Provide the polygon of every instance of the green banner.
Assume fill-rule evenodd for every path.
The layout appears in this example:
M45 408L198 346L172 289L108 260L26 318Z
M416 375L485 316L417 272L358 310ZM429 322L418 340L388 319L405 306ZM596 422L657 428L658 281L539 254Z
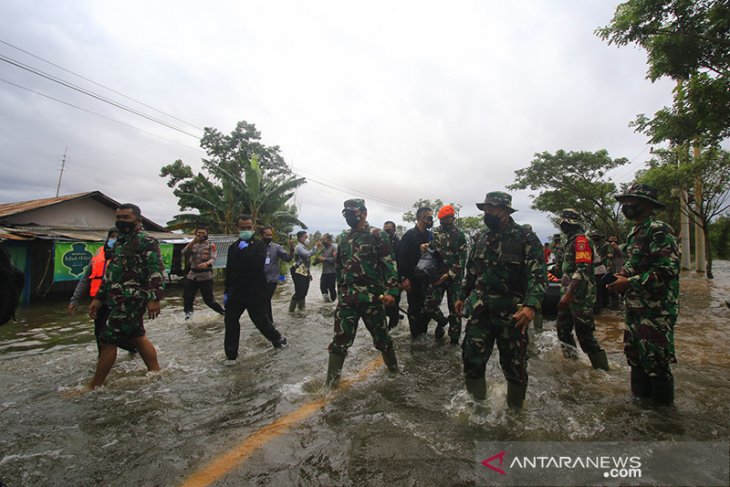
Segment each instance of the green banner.
M99 242L65 242L55 241L55 248L54 271L54 282L79 280L83 275L92 258L103 243ZM165 269L168 273L170 271L173 254L173 244L160 244L160 250Z
M103 244L102 242L65 242L55 241L55 247L54 270L54 282L78 280L82 277L86 269L95 253Z

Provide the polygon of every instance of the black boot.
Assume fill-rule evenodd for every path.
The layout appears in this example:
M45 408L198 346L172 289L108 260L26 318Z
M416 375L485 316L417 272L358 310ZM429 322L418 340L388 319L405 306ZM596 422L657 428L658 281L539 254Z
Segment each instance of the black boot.
M486 383L484 377L476 378L472 378L466 377L465 379L466 387L467 391L473 396L475 400L482 400L486 399Z
M298 301L297 305L300 311L304 311L305 309L305 299L302 299Z
M647 398L652 397L652 383L651 379L641 367L631 367L631 377L630 375L631 391L633 396L639 398Z
M510 408L516 409L520 409L523 407L524 399L525 399L527 386L508 382L507 397L507 403Z
M384 362L388 369L392 373L398 373L398 365L396 356L394 348L391 347L388 351L381 351Z
M292 313L295 311L297 305L297 301L294 296L292 296L289 307L289 312Z
M326 385L332 387L336 386L336 385L339 380L341 371L344 363L345 357L344 355L334 353L330 352L329 355L328 369L327 372Z
M672 406L674 399L674 384L673 379L665 380L651 379L651 396L655 405L668 406Z
M590 354L587 354L594 369L599 369L607 371L609 370L609 366L607 356L605 351L601 350Z
M434 336L436 340L438 340L442 339L445 335L445 328L448 323L448 322L445 318L444 320L438 323L437 326L434 331Z

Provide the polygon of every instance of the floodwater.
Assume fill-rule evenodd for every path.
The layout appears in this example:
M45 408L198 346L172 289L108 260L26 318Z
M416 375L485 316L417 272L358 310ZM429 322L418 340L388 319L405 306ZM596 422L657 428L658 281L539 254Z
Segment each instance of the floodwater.
M8 486L142 485L176 486L268 425L316 400L322 407L265 440L244 459L221 472L214 485L398 485L475 485L475 444L479 441L582 441L727 440L730 436L730 311L722 304L730 295L730 262L716 262L716 279L710 282L689 271L681 276L681 310L676 332L677 363L675 367L676 407L656 410L629 399L628 368L622 356L621 315L616 311L606 311L597 318L597 337L609 354L610 372L594 371L583 353L577 362L563 359L551 320L535 335L525 409L517 414L506 409L506 387L495 352L487 368L488 400L476 406L464 391L459 348L433 342L412 344L404 321L393 332L401 373L391 378L382 365L344 391L328 392L322 388L333 325L333 304L323 303L314 277L305 314L288 315L287 308L293 287L287 281L274 298L275 321L289 341L289 348L276 352L244 316L240 358L229 364L223 354L223 318L199 306L192 321L184 322L180 290L172 288L159 318L146 324L148 335L157 348L163 372L148 375L141 360L122 351L105 387L78 397L71 394L92 377L96 356L92 322L82 313L68 317L64 301L46 302L19 310L18 321L0 328L0 480ZM363 325L345 363L344 378L352 378L378 355Z

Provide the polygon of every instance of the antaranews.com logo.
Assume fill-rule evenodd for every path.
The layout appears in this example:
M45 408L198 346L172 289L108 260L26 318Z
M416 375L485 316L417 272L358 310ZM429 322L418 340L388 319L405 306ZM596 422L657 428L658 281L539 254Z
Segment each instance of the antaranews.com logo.
M641 478L642 474L641 467L641 458L637 456L622 456L618 457L612 456L526 456L516 456L510 460L506 451L502 451L482 461L482 465L500 475L507 475L507 468L511 471L518 469L557 469L589 469L603 471L602 477L623 479L630 478Z
M476 442L476 469L477 485L568 486L610 485L715 486L730 486L730 464L729 455L730 443L726 441L706 442L485 442Z

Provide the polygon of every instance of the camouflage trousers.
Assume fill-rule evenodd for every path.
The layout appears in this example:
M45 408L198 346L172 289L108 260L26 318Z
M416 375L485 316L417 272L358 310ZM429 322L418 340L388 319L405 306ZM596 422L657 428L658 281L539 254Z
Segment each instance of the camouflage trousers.
M522 334L520 330L514 327L514 323L492 321L487 315L468 319L466 326L465 335L462 345L462 355L465 378L484 378L487 363L492 353L495 341L499 350L500 364L505 378L509 382L519 385L527 385L528 380L527 367L527 359L528 337L527 333Z
M591 354L602 350L594 335L595 325L592 307L592 303L573 302L568 308L558 311L556 323L557 332L560 343L576 347L576 342L572 332L574 330L581 348L586 354Z
M367 303L349 304L338 302L335 314L334 330L335 334L331 343L328 348L329 352L346 356L348 350L352 345L356 335L359 319L361 318L372 337L374 346L378 351L388 351L393 348L392 340L388 332L385 308L382 303Z
M444 283L437 285L429 284L426 291L426 296L424 306L424 310L428 319L434 319L439 325L448 322L449 326L448 330L448 334L452 343L458 343L461 333L461 320L456 314L454 307L455 302L458 298L458 291L459 283L454 282L450 279ZM446 294L449 313L448 320L444 315L440 308L444 294Z
M101 332L99 336L99 341L104 343L113 344L124 344L131 338L140 337L146 334L143 324L144 315L147 309L147 301L142 299L127 298L125 299L112 302L109 308L109 316L106 326Z
M650 377L662 380L672 380L670 364L676 362L674 343L674 326L677 318L669 315L659 315L655 312L643 312L627 307L625 314L626 329L624 333L624 352L626 356L628 365L632 367L641 367Z

